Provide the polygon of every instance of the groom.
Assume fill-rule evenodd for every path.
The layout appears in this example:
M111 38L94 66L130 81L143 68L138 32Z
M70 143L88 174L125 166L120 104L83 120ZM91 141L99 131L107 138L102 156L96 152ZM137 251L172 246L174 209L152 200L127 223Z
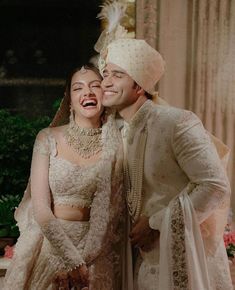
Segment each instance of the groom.
M215 147L197 116L191 112L164 105L157 105L152 102L153 89L163 74L165 65L161 55L143 40L131 39L119 39L110 43L102 57L104 67L101 71L103 78L102 86L104 91L103 106L116 108L123 119L122 132L125 156L124 168L128 207L132 223L130 237L133 247L138 248L139 258L136 266L135 289L142 290L169 290L178 289L213 290L218 289L231 290L232 287L227 258L222 238L223 228L225 224L230 195L230 189L227 177Z

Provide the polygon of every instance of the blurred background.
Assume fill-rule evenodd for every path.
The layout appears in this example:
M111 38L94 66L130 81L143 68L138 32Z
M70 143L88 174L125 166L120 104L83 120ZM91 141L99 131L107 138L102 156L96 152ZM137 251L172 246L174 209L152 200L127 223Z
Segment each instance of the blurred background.
M30 117L40 116L42 112L51 115L51 106L54 100L63 96L63 91L64 81L69 71L73 68L87 62L94 53L93 46L99 35L100 31L100 23L96 16L100 9L101 1L95 0L84 1L80 0L36 0L32 1L28 0L2 0L0 3L0 37L1 41L0 50L0 106L9 109L11 112L20 113Z

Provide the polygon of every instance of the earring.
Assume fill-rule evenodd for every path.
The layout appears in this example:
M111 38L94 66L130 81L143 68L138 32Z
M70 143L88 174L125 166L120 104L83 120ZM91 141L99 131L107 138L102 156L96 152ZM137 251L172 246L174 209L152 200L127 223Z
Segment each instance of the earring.
M69 119L71 123L74 123L75 117L75 113L71 105L70 106L70 114Z

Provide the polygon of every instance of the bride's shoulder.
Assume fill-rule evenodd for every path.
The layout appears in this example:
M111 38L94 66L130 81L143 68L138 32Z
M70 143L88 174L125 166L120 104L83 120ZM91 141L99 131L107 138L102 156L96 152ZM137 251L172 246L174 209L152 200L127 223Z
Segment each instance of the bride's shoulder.
M43 139L48 139L48 137L54 137L54 138L58 137L63 136L68 126L69 125L62 125L64 126L51 127L47 127L40 130L37 135L36 139L42 140Z
M67 125L52 127L47 128L49 129L49 133L56 137L56 136L60 137L58 136L63 136L65 132L68 127L68 124L65 124Z

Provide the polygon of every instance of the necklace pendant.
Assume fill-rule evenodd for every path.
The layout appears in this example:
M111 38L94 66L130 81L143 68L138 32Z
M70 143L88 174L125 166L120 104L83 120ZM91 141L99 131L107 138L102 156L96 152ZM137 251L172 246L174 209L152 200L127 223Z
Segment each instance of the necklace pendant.
M76 124L74 120L71 120L67 129L65 133L65 138L68 145L77 153L82 157L86 159L88 159L102 151L102 128L81 128Z

